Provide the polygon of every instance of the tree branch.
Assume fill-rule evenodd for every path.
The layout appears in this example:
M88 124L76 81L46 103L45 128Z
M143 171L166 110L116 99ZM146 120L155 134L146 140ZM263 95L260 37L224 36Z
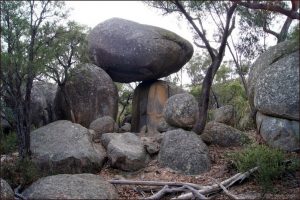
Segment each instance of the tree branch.
M278 39L279 38L279 34L267 28L267 23L265 19L263 26L263 31L265 31L265 32L273 35Z
M204 43L207 49L212 60L214 60L216 56L206 37L199 29L194 22L192 18L187 12L180 2L177 0L175 0L175 4L182 14L183 14L193 27Z
M280 13L289 17L293 19L297 19L300 20L300 14L295 10L289 10L284 8L277 5L273 5L260 3L250 2L243 2L240 0L230 0L234 2L235 2L240 5L245 7L253 9L257 9L271 11ZM294 6L295 9L298 6Z

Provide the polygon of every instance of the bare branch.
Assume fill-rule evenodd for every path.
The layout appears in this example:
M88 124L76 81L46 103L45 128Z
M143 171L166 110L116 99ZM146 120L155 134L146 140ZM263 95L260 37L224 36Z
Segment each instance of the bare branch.
M263 30L267 33L274 35L277 39L279 38L279 34L267 28L267 23L265 19L263 26Z
M163 186L167 185L172 186L182 186L187 185L197 189L202 189L203 187L199 185L190 183L182 182L171 182L153 181L144 181L126 180L109 180L108 182L112 184L119 184L136 185L141 185L158 186Z
M227 195L228 196L233 199L235 200L240 199L240 198L233 194L229 192L225 186L224 188L224 185L218 182L215 178L209 177L211 179L221 187L221 188Z
M289 10L284 8L277 5L266 4L253 2L246 2L239 0L230 0L234 2L235 2L240 5L245 7L253 9L257 9L271 11L280 13L289 17L293 19L297 19L300 20L300 14L295 10ZM294 6L295 9L298 6Z
M196 25L191 17L187 12L180 2L177 0L175 0L175 4L180 11L182 13L183 13L186 18L190 23L193 27L204 43L207 49L212 60L214 60L216 56L206 37L199 29Z
M206 46L205 45L201 45L195 41L194 40L194 44L198 47L201 48L205 48L206 50ZM213 50L216 55L218 52L215 48L214 48L211 49Z

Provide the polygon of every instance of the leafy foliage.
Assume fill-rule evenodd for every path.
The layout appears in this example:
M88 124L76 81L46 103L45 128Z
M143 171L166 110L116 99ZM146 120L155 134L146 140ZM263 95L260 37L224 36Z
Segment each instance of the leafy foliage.
M248 116L250 112L250 106L244 89L242 85L239 80L235 79L222 83L218 83L212 86L212 87L216 94L220 105L231 105L234 107L235 113L235 124L234 126L239 129L252 129L254 124L250 122L250 123L246 124L246 127L241 127L239 121ZM248 120L252 121L251 120L250 117Z
M17 137L16 133L12 132L7 134L5 134L1 132L0 135L0 154L5 154L15 152L17 149Z
M15 164L14 162L2 163L2 165L0 171L0 175L3 179L7 180L9 184L13 187L17 187L18 185L27 186L29 185L41 177L42 177L42 174L38 167L30 159L26 157L25 159L21 160L17 160Z
M187 64L185 69L187 73L191 80L191 82L193 86L201 84L205 76L207 69L209 66L211 62L211 60L208 55L207 53L199 54L201 53L195 53L192 58Z
M239 172L244 172L254 167L258 166L258 172L254 175L256 180L260 185L263 191L263 192L272 191L273 186L272 181L273 181L279 178L286 172L292 172L296 170L299 165L299 161L294 157L291 165L284 162L285 156L284 152L278 149L274 149L264 145L259 145L255 144L251 145L240 152L237 152L229 155L230 158L233 159L233 164L235 165Z

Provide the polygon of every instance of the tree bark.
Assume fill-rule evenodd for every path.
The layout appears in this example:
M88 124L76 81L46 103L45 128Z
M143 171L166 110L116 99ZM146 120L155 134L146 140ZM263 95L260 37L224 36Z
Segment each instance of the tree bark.
M288 16L279 34L279 38L278 36L277 40L278 38L277 43L279 43L286 40L288 33L289 28L293 20L294 19L292 19L289 17Z
M65 85L65 81L64 84L59 85L60 88L62 92L63 97L65 101L67 109L70 109L70 114L69 112L71 119L71 121L74 123L76 123L76 120L72 107L69 96L66 90Z

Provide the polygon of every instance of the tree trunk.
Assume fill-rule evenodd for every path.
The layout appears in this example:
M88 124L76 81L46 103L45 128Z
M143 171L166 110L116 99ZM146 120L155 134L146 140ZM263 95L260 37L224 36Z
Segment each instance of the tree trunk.
M214 98L215 99L217 108L221 107L220 106L220 104L219 104L217 96L213 90L213 88L211 88L211 91Z
M199 116L197 121L195 125L192 130L194 132L200 135L203 131L205 127L207 118L208 107L209 103L210 90L212 85L213 79L214 76L216 72L220 65L220 61L217 57L216 59L209 67L206 74L202 84L202 91L200 95L201 102L199 102Z
M26 158L24 157L29 157L31 156L30 145L30 124L28 124L28 118L31 116L27 116L26 112L25 111L25 105L20 102L22 101L17 100L16 105L14 109L14 116L15 114L17 132L18 146L19 157L22 159Z
M286 40L288 33L288 31L293 19L292 19L288 17L287 18L279 34L279 38L278 36L277 40L278 38L277 43L279 43Z
M76 121L75 117L71 104L69 96L65 88L65 87L64 83L63 85L59 85L60 88L63 94L63 97L65 101L66 105L66 107L70 109L70 113L71 121L74 123L76 123Z

